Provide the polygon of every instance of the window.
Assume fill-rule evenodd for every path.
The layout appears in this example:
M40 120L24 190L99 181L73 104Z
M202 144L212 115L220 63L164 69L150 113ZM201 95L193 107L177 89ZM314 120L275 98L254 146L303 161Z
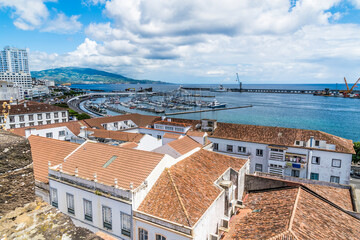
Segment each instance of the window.
M46 119L50 119L51 118L50 113L46 113Z
M24 116L25 115L20 115L19 117L19 121L22 122L24 122L25 121Z
M156 234L156 240L166 240L166 237L162 236L163 235Z
M88 200L84 199L83 198L84 206L84 214L85 220L92 221L92 202Z
M228 152L232 152L233 150L233 146L231 145L227 145L227 150Z
M59 131L59 136L65 136L65 130L61 130L63 131Z
M175 127L175 131L182 132L183 132L183 128L181 128Z
M107 124L103 124L103 127L106 131L107 129ZM63 120L64 122L64 119Z
M55 118L54 123L59 123L59 121L60 120L56 119Z
M114 122L113 124L116 129L118 126L118 122Z
M294 177L299 177L300 175L300 171L298 170L292 170L291 172L291 176Z
M311 172L310 179L315 180L319 180L319 174L317 173L312 173Z
M165 126L165 130L169 130L173 131L173 127Z
M51 131L50 133L46 133L46 137L48 138L52 138L53 137L53 133Z
M335 167L340 168L341 166L341 160L337 159L332 159L332 167Z
M20 127L22 128L25 127L25 123L20 123Z
M312 164L315 164L320 165L320 157L314 156L312 158Z
M34 116L32 115L28 115L28 117L29 121L33 121L34 120Z
M161 135L157 135L157 139L160 139L158 140L162 139L162 136Z
M218 143L213 143L213 150L218 151L219 147Z
M263 149L256 149L256 156L263 156Z
M30 126L34 126L34 122L30 122L29 125Z
M340 177L335 176L331 176L330 178L330 182L335 183L340 183Z
M43 125L43 123L44 122L40 121L39 120L38 125Z
M66 117L66 112L62 112L62 117Z
M42 120L42 114L37 114L37 118L38 120Z
M67 193L66 192L67 204L68 213L73 214L75 214L74 207L74 195Z
M319 140L315 140L315 146L320 146L320 141Z
M58 118L58 113L56 111L54 114L54 118Z
M126 236L131 236L131 216L122 212L121 213L121 233Z
M10 124L10 128L12 129L15 128L15 124Z
M262 172L263 166L262 164L255 164L255 171L260 172Z
M110 230L112 229L112 217L111 208L107 207L108 206L104 206L102 207L103 219L103 227Z
M53 188L50 188L50 195L51 201L51 205L55 207L58 207L58 200L57 189Z
M139 240L148 240L148 231L144 230L146 229L139 228L138 230L139 236Z
M300 145L300 141L295 141L295 145L299 146Z
M283 152L283 149L271 149L271 151L276 152Z
M246 147L239 146L238 148L238 152L245 153L246 151Z
M48 124L51 124L51 120L49 120L45 122Z
M14 116L10 116L9 118L11 123L14 122L15 122L15 117Z
M66 122L68 120L66 119L62 119L62 122ZM105 129L106 129L106 128L105 127Z

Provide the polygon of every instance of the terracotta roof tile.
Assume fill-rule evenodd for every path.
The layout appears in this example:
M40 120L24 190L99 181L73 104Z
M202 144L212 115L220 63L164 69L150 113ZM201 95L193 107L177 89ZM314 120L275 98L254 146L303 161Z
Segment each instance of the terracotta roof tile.
M46 183L48 183L48 167L49 169L48 163L50 160L52 167L63 162L65 157L69 155L73 151L81 144L58 140L37 136L31 135L28 139L30 143L33 162L34 175L36 180Z
M326 133L319 131L313 130L309 130L290 128L274 127L266 126L248 125L240 124L222 123L218 123L217 127L213 133L210 137L218 138L231 139L248 142L253 142L266 144L270 144L295 147L294 145L295 141L308 141L312 135L314 139L319 140L325 140L329 144L334 144L336 147L336 152L340 152L354 154L353 142L349 140ZM329 151L335 151L333 150L326 150ZM321 150L321 149L315 148Z
M145 127L160 119L160 117L147 115L143 115L135 113L136 114L130 114L120 115L108 117L103 117L88 119L84 120L88 126L92 128L95 127L100 129L104 129L103 128L101 124L128 120L132 120L138 127Z
M133 183L134 188L138 187L142 183L143 183L151 172L163 158L163 154L139 150L124 148L100 143L86 142L83 146L73 153L62 165L63 172L74 176L76 167L78 168L78 176L85 179L94 180L94 175L96 172L98 182L108 185L114 186L114 179L118 178L118 186L125 189L130 189L130 183ZM112 159L111 163L106 167L103 166Z
M115 140L123 141L128 142L140 142L140 141L144 136L144 134L134 133L125 132L117 131L113 131L101 129L87 129L87 131L92 132L94 132L89 136L93 136L97 138L104 138L102 139L109 138Z
M78 135L82 126L85 126L83 122L81 121L71 121L71 122L53 123L55 124L40 125L28 127L19 128L11 129L7 130L17 135L21 136L25 136L25 130L28 129L48 129L53 128L66 126L70 131L76 135Z
M238 171L248 160L231 157L205 150L200 150L179 162L163 172L140 206L138 210L154 216L191 227L196 223L218 196L220 193L220 189L214 185L214 181L216 180L230 167Z
M166 133L163 135L163 138L176 139L178 139L182 136L180 134Z
M167 144L177 152L183 155L189 152L198 147L202 147L203 146L191 138L187 136L184 137L170 142Z
M25 107L25 103L11 105L10 113L9 115L29 114L33 113L48 112L63 111L67 111L67 109L52 105L48 104L41 103L35 102L27 102Z
M120 144L120 147L129 148L134 148L138 147L138 144L135 142L127 142Z
M205 133L206 134L205 132L197 131L189 131L185 134L191 137L204 137Z
M173 119L169 122L170 121L158 121L154 122L154 124L169 125L174 126L187 127L192 126L192 125L188 123L184 123L175 121Z
M235 239L239 240L246 239L263 239L282 240L286 239L295 240L310 239L314 240L331 239L358 239L360 232L360 221L347 213L318 197L311 192L300 186L299 187L278 189L249 193L244 199L244 203L245 207L253 211L242 214L243 210L240 210L240 214L236 215L231 219L229 232L224 234L223 240Z

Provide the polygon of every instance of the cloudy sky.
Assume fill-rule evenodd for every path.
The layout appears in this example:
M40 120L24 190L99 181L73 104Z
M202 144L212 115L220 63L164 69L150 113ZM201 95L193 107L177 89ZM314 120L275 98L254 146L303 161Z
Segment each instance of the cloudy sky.
M236 71L244 83L341 83L344 76L352 83L360 76L360 0L189 0L33 0L0 0L0 48L7 45L30 49L32 70L41 70L50 68L70 66L89 67L117 73L138 79L149 79L180 83L235 83Z

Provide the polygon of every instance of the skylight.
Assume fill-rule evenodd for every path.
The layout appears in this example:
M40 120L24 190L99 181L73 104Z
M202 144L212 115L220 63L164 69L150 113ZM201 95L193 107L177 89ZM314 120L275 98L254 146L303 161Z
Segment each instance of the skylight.
M115 156L115 155L111 157L103 166L105 168L106 168L119 156Z

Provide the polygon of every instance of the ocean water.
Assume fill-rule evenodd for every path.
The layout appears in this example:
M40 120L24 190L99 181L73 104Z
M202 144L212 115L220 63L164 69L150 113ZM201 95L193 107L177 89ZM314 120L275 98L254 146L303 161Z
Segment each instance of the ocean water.
M315 96L308 94L287 94L265 93L214 92L205 91L200 93L204 95L214 95L217 101L227 103L227 107L232 107L246 105L254 105L250 108L236 109L220 111L177 115L172 116L178 118L198 119L205 118L217 119L222 122L272 126L319 130L355 141L360 141L360 99ZM180 85L145 85L105 84L84 85L72 85L73 88L104 90L106 91L121 90L131 87L138 89L152 86L154 91L170 91L178 88ZM243 85L244 88L298 89L311 90L321 90L325 88L336 89L344 89L345 85L326 84L282 85L275 84L259 85ZM184 87L217 87L217 85L184 85ZM150 114L152 113L136 110L132 111L144 114ZM223 85L226 87L239 87L235 85Z

